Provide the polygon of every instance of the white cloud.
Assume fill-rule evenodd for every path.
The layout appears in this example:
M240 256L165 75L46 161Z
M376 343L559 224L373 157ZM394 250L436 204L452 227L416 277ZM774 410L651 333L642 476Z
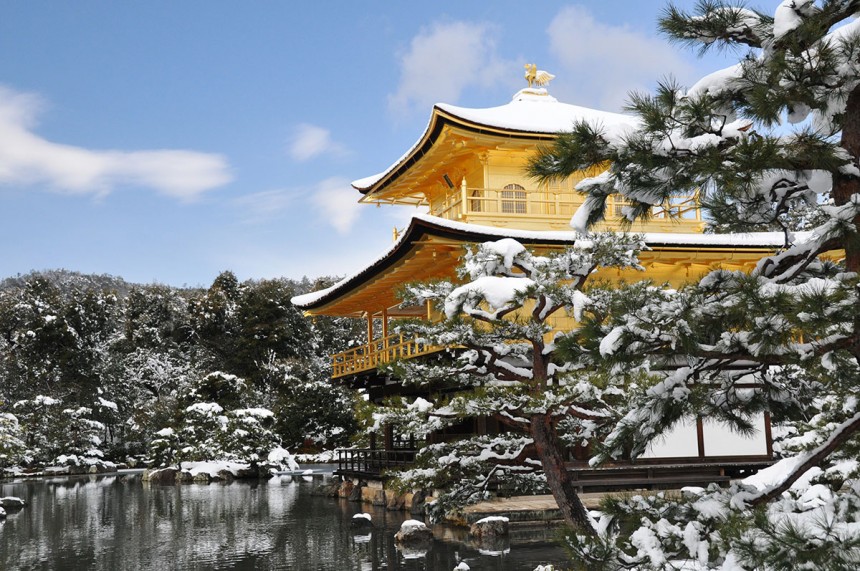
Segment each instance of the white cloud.
M401 79L396 92L388 96L391 109L399 113L407 113L414 109L426 110L429 105L438 102L456 102L464 88L472 86L491 87L511 76L511 69L518 69L516 65L503 61L498 55L494 36L498 30L491 25L462 22L434 23L429 29L425 29L412 39L408 51L400 57Z
M140 151L94 150L48 141L33 132L38 112L42 106L39 98L0 86L0 184L47 185L52 190L74 194L106 195L117 187L129 185L147 187L165 195L184 200L192 200L207 191L232 181L226 159L219 155L186 150L158 150Z
M574 5L563 8L552 21L547 31L550 42L550 51L560 62L562 69L553 71L558 77L551 86L551 92L562 100L593 106L608 110L619 110L625 104L629 91L649 91L657 79L672 75L685 84L693 80L694 67L674 51L666 41L657 37L648 36L625 25L617 26L598 22L584 6Z
M320 215L341 234L345 234L349 232L359 216L361 208L368 208L367 205L358 204L359 194L349 183L345 178L333 177L324 180L317 184L311 195L312 203Z
M256 223L265 222L276 218L288 209L290 205L294 200L295 192L285 189L277 189L275 190L264 191L242 196L235 199L234 202L244 214L243 218L243 222L248 223Z
M341 145L333 141L329 130L312 124L302 124L297 126L289 144L288 151L289 156L300 163L324 154L342 155L346 153L346 149Z

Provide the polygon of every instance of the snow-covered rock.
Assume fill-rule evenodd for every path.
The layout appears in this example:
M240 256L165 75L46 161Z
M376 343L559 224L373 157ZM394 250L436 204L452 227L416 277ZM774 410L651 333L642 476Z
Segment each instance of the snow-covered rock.
M501 516L489 516L477 521L471 525L469 531L470 535L478 539L504 537L508 535L509 531L509 518Z
M454 567L453 571L470 571L470 567L465 563L466 562L460 561L456 567Z
M371 515L367 513L359 513L354 515L353 516L351 522L352 527L356 528L365 529L372 527Z
M166 468L154 469L148 469L143 472L142 481L151 483L152 484L175 484L177 480L178 469L170 467Z
M21 509L27 504L24 500L18 497L10 496L5 497L0 497L0 508L7 509L7 510L14 509Z
M421 521L411 519L404 521L401 525L400 529L395 535L395 540L399 543L427 543L431 541L433 536L431 530Z
M273 449L268 455L268 462L279 470L282 471L298 471L300 467L294 456L287 450L279 446Z

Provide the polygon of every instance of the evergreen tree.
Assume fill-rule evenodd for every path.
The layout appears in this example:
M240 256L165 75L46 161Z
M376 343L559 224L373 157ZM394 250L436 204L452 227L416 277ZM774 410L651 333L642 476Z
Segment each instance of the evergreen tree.
M505 473L508 484L523 470L534 471L528 457L538 457L545 481L567 522L588 533L592 528L586 512L577 495L571 473L565 468L565 445L560 432L570 417L593 423L606 418L605 406L590 380L590 373L575 373L557 357L557 338L552 338L553 320L564 315L579 317L588 298L582 291L587 279L598 267L639 268L635 255L642 245L638 237L604 234L559 254L535 256L512 238L482 244L467 253L459 273L465 282L461 286L449 281L408 286L403 293L405 305L419 305L431 300L445 319L438 322L419 321L402 327L403 331L433 345L466 348L455 357L428 364L416 359L400 362L398 374L407 385L442 383L473 388L433 403L419 399L404 407L391 407L375 412L377 423L397 425L402 434L420 435L463 418L489 417L518 432L493 438L477 438L459 443L456 451L445 445L431 446L424 452L437 464L433 469L420 468L400 475L404 483L413 487L429 487L435 478L456 476L441 507L462 500L475 501L485 497L490 476Z
M765 410L791 427L809 430L793 444L795 455L754 480L680 501L618 502L607 505L599 539L573 535L569 544L593 568L673 568L679 559L695 559L702 568L779 569L802 563L824 569L854 569L860 557L856 524L860 502L858 477L860 359L860 233L860 20L857 0L784 0L771 15L721 0L700 0L692 13L669 5L659 25L671 39L706 50L718 45L749 50L737 65L705 77L687 91L666 80L653 95L632 94L630 109L640 117L639 127L620 136L583 122L535 157L530 172L542 180L565 177L578 170L608 161L610 170L576 186L587 198L571 222L582 233L603 217L609 196L625 199L628 220L647 218L655 206L671 213L680 197L699 191L706 216L723 229L750 231L783 228L786 248L763 260L749 274L716 270L680 290L634 286L590 294L595 303L585 306L581 328L558 344L572 365L600 369L620 379L635 371L650 371L652 387L632 394L597 459L615 458L630 449L635 455L684 416L704 415L749 433L751 415ZM817 224L808 236L793 235L790 227L797 218ZM799 558L800 549L815 556Z
M243 291L243 287L232 272L227 271L218 275L208 290L192 297L189 303L192 325L196 341L211 355L207 358L204 354L203 360L216 369L225 366L228 358L236 353L239 334L238 309Z
M228 370L246 378L258 386L264 383L261 372L265 364L285 359L308 358L313 352L312 333L308 322L290 301L295 294L293 286L286 280L264 280L257 282L245 282L237 311L238 331L235 351L227 356Z

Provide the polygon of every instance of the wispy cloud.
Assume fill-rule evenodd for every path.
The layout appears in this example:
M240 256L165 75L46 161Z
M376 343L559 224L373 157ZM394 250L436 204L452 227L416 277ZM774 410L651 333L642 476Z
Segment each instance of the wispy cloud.
M277 189L264 191L238 197L233 202L238 208L242 216L242 221L246 223L257 223L269 221L282 215L294 201L296 193L287 189Z
M550 42L550 50L564 69L552 70L559 78L553 83L551 91L561 99L611 110L618 110L625 104L629 91L648 91L655 81L670 74L685 83L693 79L694 68L662 39L646 35L625 25L620 26L607 24L597 21L585 6L575 5L563 8L552 21L547 31Z
M401 78L397 90L389 96L389 106L396 113L404 114L416 109L423 111L430 105L439 101L456 102L465 88L470 86L491 87L510 77L516 65L502 60L498 54L495 38L498 30L495 26L458 21L447 23L437 23L422 31L412 39L409 48L400 58Z
M330 131L320 126L309 124L301 124L296 127L288 147L288 155L296 161L303 162L324 154L343 155L347 153L347 149L342 145L332 140Z
M40 97L19 92L0 86L0 184L44 185L50 190L74 194L104 195L122 186L147 187L165 195L184 200L191 200L210 190L230 182L232 178L226 159L219 155L186 150L154 150L140 151L96 150L48 141L34 132L37 116L43 105Z
M324 180L317 184L311 195L311 201L318 214L340 234L346 234L350 231L360 215L360 209L368 207L357 203L359 194L349 183L345 178L333 177Z

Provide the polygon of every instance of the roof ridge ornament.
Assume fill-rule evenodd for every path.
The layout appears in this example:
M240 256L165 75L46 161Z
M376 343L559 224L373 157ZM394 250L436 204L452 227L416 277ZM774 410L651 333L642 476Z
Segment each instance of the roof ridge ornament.
M547 86L551 80L555 78L555 75L543 70L538 70L536 64L525 64L525 78L528 83L528 88L541 87Z

